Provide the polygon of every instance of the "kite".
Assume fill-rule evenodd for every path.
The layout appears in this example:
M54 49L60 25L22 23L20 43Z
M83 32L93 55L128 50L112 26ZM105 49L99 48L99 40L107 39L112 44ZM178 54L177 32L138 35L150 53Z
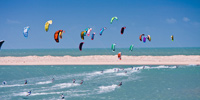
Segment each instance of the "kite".
M116 17L112 17L110 22L112 25L112 23L114 19L118 20L118 18Z
M85 42L81 42L79 45L79 50L82 51L82 47L84 43Z
M29 26L25 27L24 28L24 32L23 30L24 37L28 37L28 32L30 28Z
M50 20L46 22L45 25L45 31L47 32L49 28L49 25L52 24L52 20Z

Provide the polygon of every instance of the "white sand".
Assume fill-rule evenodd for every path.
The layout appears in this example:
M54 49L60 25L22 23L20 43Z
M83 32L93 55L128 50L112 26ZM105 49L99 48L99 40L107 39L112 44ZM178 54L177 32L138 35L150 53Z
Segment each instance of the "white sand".
M93 56L81 56L77 57L67 56L34 56L16 57L10 57L12 56L4 57L0 57L0 65L194 65L200 65L200 55L191 55L187 56L183 55L165 56L126 56L122 56L122 60L117 59L117 55L95 55Z

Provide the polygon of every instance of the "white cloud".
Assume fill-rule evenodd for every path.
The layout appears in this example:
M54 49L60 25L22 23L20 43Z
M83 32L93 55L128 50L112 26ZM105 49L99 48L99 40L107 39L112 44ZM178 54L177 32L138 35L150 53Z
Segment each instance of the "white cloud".
M176 23L177 22L176 19L172 18L168 19L166 19L167 23Z
M191 20L190 19L186 17L185 18L184 16L183 21L187 22Z
M13 20L7 19L7 23L10 24L20 24L20 22L16 20Z

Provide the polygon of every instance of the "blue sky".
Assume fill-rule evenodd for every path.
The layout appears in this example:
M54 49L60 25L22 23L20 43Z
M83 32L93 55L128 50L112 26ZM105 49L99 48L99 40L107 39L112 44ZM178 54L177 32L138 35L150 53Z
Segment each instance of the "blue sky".
M0 0L0 40L5 40L5 43L3 44L2 49L30 49L51 48L55 49L60 48L78 48L80 42L85 42L84 48L110 48L112 43L117 43L116 47L123 48L128 48L132 43L136 48L143 47L147 48L156 47L200 47L200 1L198 0ZM91 40L91 37L86 36L85 40L81 40L80 32L88 27L93 28L92 32L96 32L94 40ZM58 29L62 29L66 31L63 35L63 39L60 39L60 43L56 43L54 39L54 34ZM139 35L142 34L151 35L152 41L150 42L143 43L139 41ZM45 22L51 19L53 23L50 27L49 31L45 33L44 26ZM29 37L25 38L23 35L23 28L26 26L30 26ZM118 21L114 20L113 24L110 24L110 19L114 16L118 16ZM99 32L102 27L107 27L102 36L99 36ZM125 33L121 36L120 31L122 26L126 26ZM172 43L170 36L174 35L174 40Z

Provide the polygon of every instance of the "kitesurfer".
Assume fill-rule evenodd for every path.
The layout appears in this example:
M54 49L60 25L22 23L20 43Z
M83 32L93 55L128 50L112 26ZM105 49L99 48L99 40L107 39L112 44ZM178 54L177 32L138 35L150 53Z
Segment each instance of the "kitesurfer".
M122 82L119 82L121 83L117 86L121 86L122 84Z
M64 99L64 95L62 93L61 95L61 99Z
M2 83L3 85L7 85L5 84L8 82L4 81Z
M27 80L26 79L24 84L27 84Z
M52 82L54 82L54 80L56 79L52 78Z
M82 79L80 84L83 84L83 80Z
M29 94L25 95L27 96L31 95L31 91L27 92Z
M77 80L73 79L73 83L75 83L75 81Z

